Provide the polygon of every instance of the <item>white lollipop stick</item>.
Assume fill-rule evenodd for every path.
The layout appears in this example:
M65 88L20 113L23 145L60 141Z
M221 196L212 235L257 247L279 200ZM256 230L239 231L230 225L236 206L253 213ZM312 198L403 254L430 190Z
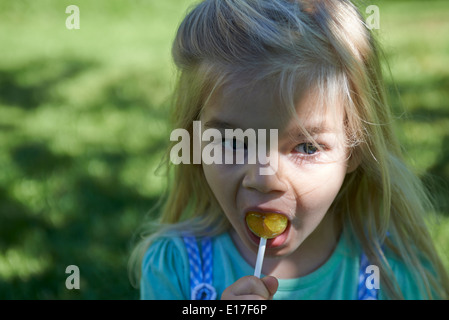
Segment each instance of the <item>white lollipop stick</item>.
M261 236L259 246L256 263L255 268L254 276L260 278L261 270L263 262L265 249L266 247L266 243L267 239Z

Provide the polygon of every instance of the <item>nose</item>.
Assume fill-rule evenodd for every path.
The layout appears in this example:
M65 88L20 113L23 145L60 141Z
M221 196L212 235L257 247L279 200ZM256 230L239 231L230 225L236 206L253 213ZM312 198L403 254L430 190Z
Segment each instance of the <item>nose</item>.
M242 183L243 187L249 189L253 189L263 193L278 192L285 192L288 190L288 186L285 180L285 176L283 175L282 168L280 162L276 170L275 170L273 174L265 175L261 173L260 167L268 165L254 164L246 164L247 168Z

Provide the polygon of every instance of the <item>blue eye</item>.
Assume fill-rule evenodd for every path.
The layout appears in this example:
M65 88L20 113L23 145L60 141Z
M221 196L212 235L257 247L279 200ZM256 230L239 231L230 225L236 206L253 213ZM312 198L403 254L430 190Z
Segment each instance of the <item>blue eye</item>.
M318 148L312 143L308 142L306 143L302 143L296 146L296 147L293 149L299 153L305 154L307 155L311 155L315 154L318 150Z
M222 143L223 147L230 148L233 150L244 149L246 149L246 147L245 143L235 138L231 139L227 139L223 138L222 141Z

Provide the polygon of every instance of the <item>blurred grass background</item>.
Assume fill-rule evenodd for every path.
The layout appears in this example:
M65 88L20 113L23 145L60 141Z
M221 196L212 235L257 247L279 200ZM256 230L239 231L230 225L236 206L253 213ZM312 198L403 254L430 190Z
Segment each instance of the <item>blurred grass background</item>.
M21 1L0 1L0 299L137 299L138 291L129 284L126 267L132 235L148 211L156 202L164 184L163 177L153 174L169 136L165 123L169 96L173 87L174 71L170 55L170 46L176 29L192 0L98 0L94 1L23 0ZM398 133L406 151L408 161L431 187L439 205L437 211L438 223L432 227L432 234L449 270L449 209L447 201L449 190L449 1L372 1L380 7L380 28L377 32L386 52L394 81L388 80L395 112L398 117ZM66 267L73 264L79 266L81 277L80 290L69 290L65 288ZM65 8L74 3L80 8L80 30L68 30L65 25L66 17Z

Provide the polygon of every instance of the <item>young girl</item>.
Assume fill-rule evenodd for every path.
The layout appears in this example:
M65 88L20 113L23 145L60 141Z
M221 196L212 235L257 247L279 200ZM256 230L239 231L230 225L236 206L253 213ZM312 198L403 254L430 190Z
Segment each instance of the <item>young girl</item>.
M206 0L195 6L180 25L173 47L173 56L179 71L173 114L173 129L186 129L190 138L190 162L174 165L169 159L170 150L180 141L172 141L165 160L172 172L168 192L157 232L148 229L133 254L130 265L136 267L142 299L449 299L448 278L427 230L424 215L431 210L430 202L420 181L405 165L392 126L392 118L386 98L376 43L355 6L347 0ZM260 279L253 275L259 240L246 225L245 218L249 212L282 214L288 220L286 230L280 235L268 241ZM277 131L277 144L267 146L270 163L250 162L248 140L225 137L226 129ZM239 163L193 161L214 140L204 141L201 135L206 129L214 129L222 138L218 144L223 158L243 152L246 161ZM272 166L272 174L262 174L260 169ZM192 147L195 141L202 140L201 151ZM201 131L194 130L194 121L201 121Z

